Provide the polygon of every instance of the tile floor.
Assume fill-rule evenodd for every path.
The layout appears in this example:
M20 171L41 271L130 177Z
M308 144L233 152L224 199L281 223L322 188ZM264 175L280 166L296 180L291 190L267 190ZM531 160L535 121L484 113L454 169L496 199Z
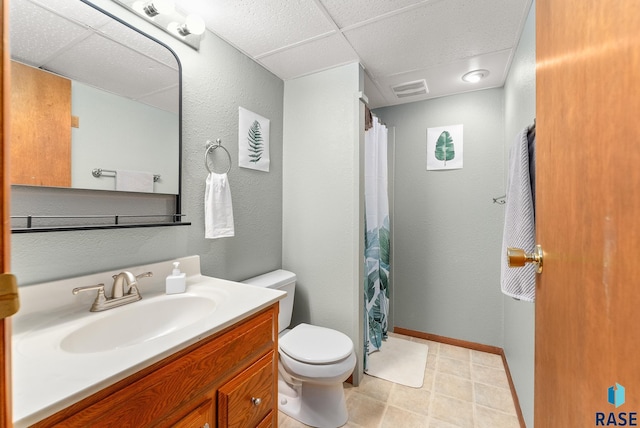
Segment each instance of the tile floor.
M407 387L366 375L358 387L344 383L349 416L346 428L427 428L520 428L501 356L404 336L395 336L428 343L429 351L423 387L419 389ZM278 424L279 428L302 428L306 426L280 412Z

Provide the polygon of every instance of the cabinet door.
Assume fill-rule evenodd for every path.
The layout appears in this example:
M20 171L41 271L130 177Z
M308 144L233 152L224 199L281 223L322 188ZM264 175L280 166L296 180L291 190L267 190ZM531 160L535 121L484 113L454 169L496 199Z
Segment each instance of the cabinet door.
M204 402L188 414L174 425L174 428L214 428L213 417L213 403L211 399Z
M257 426L273 408L274 403L275 367L274 353L270 352L254 364L224 385L218 390L218 423L220 428L252 428Z

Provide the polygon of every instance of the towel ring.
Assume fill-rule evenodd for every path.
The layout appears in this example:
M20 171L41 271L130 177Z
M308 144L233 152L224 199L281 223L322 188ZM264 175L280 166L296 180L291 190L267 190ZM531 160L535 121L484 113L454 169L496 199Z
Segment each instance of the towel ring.
M232 165L232 161L231 156L229 152L222 144L220 139L218 138L214 144L211 140L207 140L206 145L205 158L204 160L206 169L211 173L216 173L209 167L208 160L208 154L216 149L221 148L226 152L229 161L229 165L227 169L223 174L228 173L231 169Z

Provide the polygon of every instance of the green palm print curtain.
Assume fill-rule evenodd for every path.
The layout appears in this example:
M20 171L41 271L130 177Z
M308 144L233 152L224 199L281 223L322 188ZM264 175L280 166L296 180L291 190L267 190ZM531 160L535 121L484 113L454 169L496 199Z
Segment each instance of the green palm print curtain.
M383 341L387 337L389 298L389 278L390 266L389 262L390 246L389 211L387 169L387 128L374 117L372 127L365 132L365 165L364 169L365 181L365 262L365 370L366 368L366 355L380 349Z

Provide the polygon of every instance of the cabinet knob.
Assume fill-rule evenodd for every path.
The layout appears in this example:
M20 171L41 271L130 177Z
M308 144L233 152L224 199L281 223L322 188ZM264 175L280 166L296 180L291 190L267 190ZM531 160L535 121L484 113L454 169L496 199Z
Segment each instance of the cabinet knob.
M203 427L204 428L210 428L210 427L209 423L205 423Z
M261 403L261 398L252 397L251 400L254 406L259 406Z

